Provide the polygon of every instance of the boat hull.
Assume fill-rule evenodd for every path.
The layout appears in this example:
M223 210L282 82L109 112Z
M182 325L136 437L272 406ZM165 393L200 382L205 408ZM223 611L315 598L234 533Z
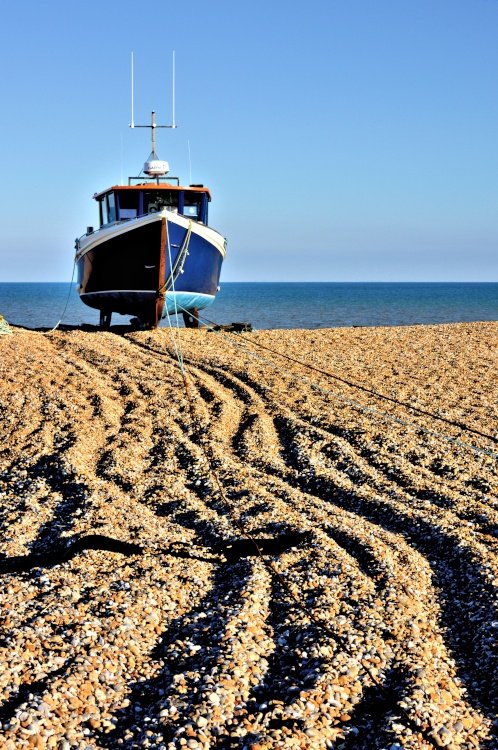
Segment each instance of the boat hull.
M213 229L166 210L160 213L106 227L81 239L77 251L78 289L82 302L108 316L113 312L136 317L148 325L157 325L159 319L168 313L187 311L191 313L212 303L218 290L219 278L225 251L225 239Z

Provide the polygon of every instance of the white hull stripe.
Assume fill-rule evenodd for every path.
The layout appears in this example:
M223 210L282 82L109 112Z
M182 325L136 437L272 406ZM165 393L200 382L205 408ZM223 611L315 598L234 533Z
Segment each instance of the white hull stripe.
M142 226L159 221L164 217L170 222L178 225L185 229L189 228L189 220L178 214L165 210L164 211L114 224L108 228L104 227L91 234L80 239L80 245L75 257L76 263L89 251L106 241L127 233ZM211 244L218 250L223 258L225 257L225 241L222 235L215 230L207 226L192 221L192 232Z
M104 295L117 294L115 295L124 294L157 294L157 290L125 290L121 289L119 290L111 290L94 292L80 293L80 297L89 296ZM209 297L213 297L215 296L199 292L177 291L167 290L164 296L169 297L185 295L195 295Z
M134 294L156 294L157 290L152 289L142 290L129 290L122 289L118 290L110 290L90 292L84 293L80 293L80 297L101 295L105 295Z

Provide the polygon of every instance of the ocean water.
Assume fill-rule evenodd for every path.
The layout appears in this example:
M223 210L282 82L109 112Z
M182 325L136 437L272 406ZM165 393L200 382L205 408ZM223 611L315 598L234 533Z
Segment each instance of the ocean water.
M222 284L221 290L212 306L201 312L205 318L218 323L230 323L236 321L248 321L257 329L288 328L302 328L309 329L350 326L386 326L498 320L498 283L393 283L278 282L227 282ZM81 303L74 284L62 283L0 283L0 313L12 324L30 328L54 327L62 317L62 323L71 325L98 324L99 314ZM126 324L130 318L113 314L113 324Z

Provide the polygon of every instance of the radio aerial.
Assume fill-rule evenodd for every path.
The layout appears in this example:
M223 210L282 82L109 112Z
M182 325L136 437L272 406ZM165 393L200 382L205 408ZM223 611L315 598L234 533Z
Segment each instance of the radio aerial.
M173 51L172 62L172 123L169 125L160 125L155 122L155 110L151 114L151 123L148 125L135 124L134 119L134 52L131 53L131 119L130 128L151 128L151 152L143 167L143 172L150 177L160 177L166 175L169 171L169 165L167 161L161 160L157 157L155 142L155 132L157 128L161 128L176 129L175 114L175 51Z

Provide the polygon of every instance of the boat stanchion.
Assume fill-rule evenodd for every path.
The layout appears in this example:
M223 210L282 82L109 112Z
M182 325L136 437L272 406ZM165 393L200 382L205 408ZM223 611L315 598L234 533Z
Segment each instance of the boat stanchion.
M106 312L101 310L100 313L100 328L104 330L109 330L110 328L112 317L112 312Z
M192 308L192 311L190 312L185 311L182 313L185 327L188 328L199 328L199 314L197 308Z
M159 326L163 314L165 301L164 295L160 296L156 299L154 323L153 327L156 328Z

